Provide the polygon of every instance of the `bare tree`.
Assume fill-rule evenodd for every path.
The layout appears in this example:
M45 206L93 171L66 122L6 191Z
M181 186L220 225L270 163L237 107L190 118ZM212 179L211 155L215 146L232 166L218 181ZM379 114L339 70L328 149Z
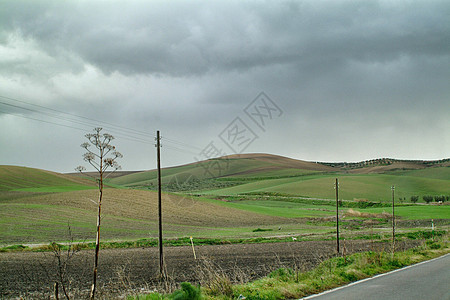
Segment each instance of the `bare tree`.
M83 155L83 159L91 165L98 172L98 176L89 176L93 177L97 180L99 191L97 226L96 241L95 256L93 274L93 281L90 295L90 299L94 299L95 296L97 277L98 259L100 246L100 235L101 213L101 206L103 193L104 181L109 175L115 171L121 169L116 160L123 157L122 154L116 151L114 146L109 143L115 138L111 135L106 133L101 134L102 128L95 128L94 133L86 134L85 137L90 141L83 144L80 146L88 151ZM80 166L75 169L82 173L87 169L82 166ZM88 148L94 146L96 149L92 151Z
M81 244L74 244L74 241L71 229L70 224L68 224L68 230L70 241L67 247L66 255L64 255L63 246L54 242L50 243L50 248L57 263L57 267L56 274L58 278L54 286L55 298L58 299L59 295L58 287L61 286L65 297L68 300L70 300L69 292L71 284L71 281L68 275L68 266L71 260L80 249Z

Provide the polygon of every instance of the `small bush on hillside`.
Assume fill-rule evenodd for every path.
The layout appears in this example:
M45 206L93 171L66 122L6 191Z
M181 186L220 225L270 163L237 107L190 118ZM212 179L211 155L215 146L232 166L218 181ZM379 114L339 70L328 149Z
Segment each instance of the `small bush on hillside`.
M434 197L429 195L425 195L422 197L425 202L428 203L432 202Z
M435 202L445 202L448 196L442 195L438 196L435 196L434 198Z
M419 196L413 195L415 196L411 196L410 201L413 203L417 203L419 199Z
M253 232L262 232L269 231L273 231L273 229L269 229L257 228L258 229L254 229Z

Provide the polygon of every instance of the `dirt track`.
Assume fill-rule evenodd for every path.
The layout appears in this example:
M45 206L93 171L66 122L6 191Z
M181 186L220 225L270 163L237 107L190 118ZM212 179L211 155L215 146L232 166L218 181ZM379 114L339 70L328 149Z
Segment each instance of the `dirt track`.
M308 241L304 242L237 245L203 246L196 247L197 260L194 260L192 247L165 247L165 259L168 273L175 282L189 281L198 282L198 275L196 271L205 260L210 261L229 274L231 279L254 279L268 274L271 270L283 266L292 268L296 266L302 270L307 270L329 257L333 256L335 252L335 242L329 241ZM112 249L101 250L100 256L99 279L100 294L104 297L115 297L121 294L152 289L156 286L155 276L158 272L158 248L139 248L137 249ZM56 279L56 261L52 253L15 252L17 253L0 253L0 298L15 298L23 295L25 299L48 298L51 294L53 284ZM93 260L93 251L80 251L70 261L68 269L72 282L72 289L87 297L90 285ZM389 245L362 241L347 241L345 245L347 253L371 250L381 250ZM401 250L417 245L419 242L410 241L398 245Z

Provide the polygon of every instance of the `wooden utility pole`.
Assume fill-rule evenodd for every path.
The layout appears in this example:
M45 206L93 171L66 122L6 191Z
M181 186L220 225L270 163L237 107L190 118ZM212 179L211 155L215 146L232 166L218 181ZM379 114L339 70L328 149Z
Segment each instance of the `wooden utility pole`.
M336 221L337 245L337 252L338 256L340 254L339 237L339 209L338 192L339 186L338 182L338 178L336 178L335 186L336 194Z
M395 205L394 201L395 193L395 187L393 184L391 188L392 192L392 253L396 252L395 251Z
M158 209L159 231L159 251L160 279L164 278L164 269L163 248L162 226L162 207L161 186L161 174L160 153L160 147L161 149L160 140L160 131L157 131L157 135L156 139L157 143L156 145L157 149L157 158L158 180Z

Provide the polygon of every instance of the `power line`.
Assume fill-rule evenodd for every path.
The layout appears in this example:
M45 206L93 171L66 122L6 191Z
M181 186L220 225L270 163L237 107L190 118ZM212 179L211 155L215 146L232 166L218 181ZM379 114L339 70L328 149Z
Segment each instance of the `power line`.
M148 139L154 136L143 131L137 130L90 118L70 113L44 106L31 103L18 99L0 95L1 98L34 107L38 109L31 108L0 101L0 104L19 110L23 110L32 113L39 114L60 120L84 126L95 127L99 124L106 124L107 129L113 132L116 136L118 138L149 144L154 144L154 142ZM166 142L166 146L168 149L191 154L196 155L199 153L194 151L202 151L202 149L187 143L174 139L163 137L160 138ZM40 119L16 113L3 111L3 113L12 115L23 118L68 128L84 131L89 130L77 127ZM172 144L174 145L167 145L167 143ZM115 132L119 133L119 135L115 134Z
M128 131L130 133L148 137L152 137L152 135L143 131L138 130L125 127L110 123L109 122L101 121L86 117L74 114L69 113L44 106L31 103L27 102L17 99L0 95L0 98L3 98L8 100L17 102L44 109L47 110L59 113L78 118L86 120L93 122L95 122L95 124L101 123L106 124L115 128L117 128L116 130ZM39 111L30 109L18 106L15 106L15 107L39 113L46 113ZM66 119L68 120L72 120L73 121L75 119ZM6 103L2 102L0 102L4 104ZM12 106L14 105L8 104Z
M197 155L199 154L188 150L184 150L170 145L163 145L163 147L169 149L184 153L188 153L192 155Z
M200 151L204 150L200 148L183 142L171 139L164 137L161 138L164 140L165 140L170 143L177 144L179 146L180 146L193 149L196 150Z
M65 125L48 121L43 120L30 117L23 116L21 115L8 112L7 112L0 110L0 112L4 113L5 114L12 115L17 117L21 117L27 119L29 119L45 123L50 124L56 125L73 129L84 131L86 131L86 129L83 129L67 125Z
M89 129L84 129L68 125L66 125L49 121L35 118L32 117L19 114L0 110L2 112L5 114L13 115L14 116L32 120L59 126L78 130L86 132ZM119 138L137 142L149 144L154 144L151 141L134 137L128 136L129 137L118 135L115 136ZM73 121L55 116L50 115L51 117L65 121L73 122L74 123L78 123L76 124L87 126L87 125L92 126L91 124L81 122ZM10 106L15 107L34 112L41 113L45 115L49 115L44 113L30 109L26 108L24 108L14 105L4 103L0 101L1 104L4 104Z

